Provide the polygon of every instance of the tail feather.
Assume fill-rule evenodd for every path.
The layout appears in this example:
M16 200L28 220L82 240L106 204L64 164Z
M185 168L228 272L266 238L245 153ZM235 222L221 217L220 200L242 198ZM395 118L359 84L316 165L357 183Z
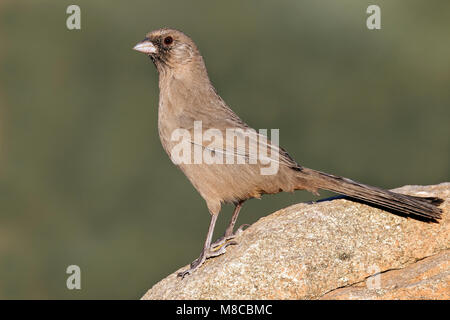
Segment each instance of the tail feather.
M434 197L421 197L405 195L359 183L344 177L337 176L309 169L304 168L303 173L307 174L313 177L312 181L317 188L332 191L338 193L379 206L383 208L390 209L404 214L433 220L440 219L442 211L437 205L441 204L444 200Z

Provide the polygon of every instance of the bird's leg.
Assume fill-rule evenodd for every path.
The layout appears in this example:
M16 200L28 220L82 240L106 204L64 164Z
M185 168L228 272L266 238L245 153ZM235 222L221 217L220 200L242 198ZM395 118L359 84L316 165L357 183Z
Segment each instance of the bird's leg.
M237 244L237 242L233 241L228 242L230 241L229 240L233 239L236 235L242 232L244 228L250 226L247 224L241 225L234 233L234 227L236 222L243 203L245 201L239 201L235 206L234 213L233 211L232 217L224 235L211 245L212 250L220 250L226 243L226 246L233 244Z
M207 258L214 257L225 253L227 245L221 247L215 250L211 250L211 242L214 230L215 225L218 215L219 214L211 214L211 220L207 235L202 252L198 258L192 262L189 269L185 271L178 273L179 277L183 278L187 275L192 273L193 271L197 269L205 262Z
M234 227L240 212L242 206L244 201L241 201L236 204L232 217L228 226L225 232L224 236L225 238L233 236L233 237L242 231L244 227L249 226L248 224L247 224L240 226L236 232L234 232Z

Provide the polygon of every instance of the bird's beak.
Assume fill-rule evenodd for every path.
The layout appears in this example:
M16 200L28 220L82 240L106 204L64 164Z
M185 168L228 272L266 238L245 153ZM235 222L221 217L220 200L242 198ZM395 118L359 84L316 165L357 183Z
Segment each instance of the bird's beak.
M146 40L143 41L139 43L135 46L133 48L134 50L147 54L152 54L157 52L157 48L155 46L151 41L146 39Z

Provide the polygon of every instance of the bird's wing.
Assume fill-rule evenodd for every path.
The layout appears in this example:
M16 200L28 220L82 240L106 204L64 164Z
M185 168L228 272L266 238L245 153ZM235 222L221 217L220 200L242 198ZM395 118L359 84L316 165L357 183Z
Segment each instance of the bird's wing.
M188 130L190 134L188 136L189 141L183 141L195 146L201 147L196 151L201 151L203 155L219 160L223 158L223 163L230 163L245 164L243 163L268 165L273 162L292 168L301 168L287 152L269 139L266 135L249 127L233 127L234 121L228 123L224 122L218 128L204 127L204 123L190 126L184 126L184 129Z
M178 127L188 130L190 133L192 145L200 147L205 151L217 156L227 157L230 159L236 157L237 163L242 163L243 160L252 164L256 163L269 164L272 162L276 162L282 165L296 169L302 168L290 155L275 142L268 139L266 135L251 128L232 111L211 86L207 94L201 95L196 95L196 100L180 101L184 104L189 103L200 107L193 108L186 106L183 112L177 116ZM204 136L202 139L194 139L196 126L201 126L201 131Z

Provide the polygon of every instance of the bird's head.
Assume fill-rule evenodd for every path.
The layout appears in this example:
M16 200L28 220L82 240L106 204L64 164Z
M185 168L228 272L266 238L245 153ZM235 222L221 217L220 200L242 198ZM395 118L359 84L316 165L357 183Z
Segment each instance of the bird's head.
M199 62L203 64L202 58L194 42L186 35L180 31L172 29L160 29L149 32L146 36L146 38L137 44L133 49L146 54L152 59L159 71L169 69L173 70L194 63Z

